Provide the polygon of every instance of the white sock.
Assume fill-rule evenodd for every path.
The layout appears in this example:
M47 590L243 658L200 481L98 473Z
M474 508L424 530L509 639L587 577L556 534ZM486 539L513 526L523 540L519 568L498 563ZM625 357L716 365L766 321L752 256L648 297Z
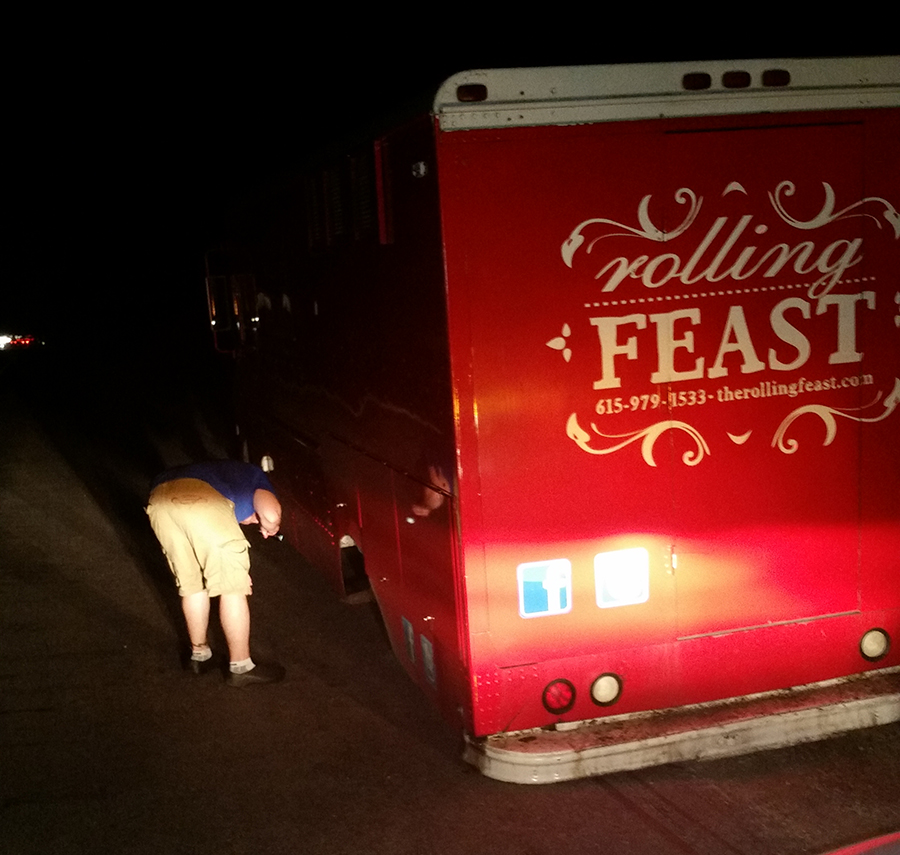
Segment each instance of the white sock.
M195 661L201 662L209 660L212 656L211 648L207 645L200 649L201 650L193 649L191 659Z
M236 662L230 662L230 672L238 674L245 673L251 670L256 666L252 659L248 657L247 659Z

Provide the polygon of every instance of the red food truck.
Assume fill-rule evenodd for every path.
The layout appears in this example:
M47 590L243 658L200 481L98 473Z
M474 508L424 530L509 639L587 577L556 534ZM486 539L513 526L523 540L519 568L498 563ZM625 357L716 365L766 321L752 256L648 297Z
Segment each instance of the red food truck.
M371 590L398 658L424 692L466 736L466 757L488 775L508 781L542 782L783 745L900 719L900 88L900 57L470 70L446 80L424 113L325 156L307 172L247 205L208 262L208 289L216 339L237 357L242 436L247 456L268 469L285 505L285 536L346 595Z

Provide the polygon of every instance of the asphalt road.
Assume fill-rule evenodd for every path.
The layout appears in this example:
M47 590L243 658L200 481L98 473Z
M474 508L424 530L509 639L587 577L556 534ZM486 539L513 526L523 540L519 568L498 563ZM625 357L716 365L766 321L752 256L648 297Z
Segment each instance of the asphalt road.
M83 362L46 353L45 366L0 365L0 850L4 855L301 853L418 855L603 853L607 855L810 855L900 828L900 726L886 726L815 744L720 761L677 765L549 786L518 786L485 779L461 762L461 745L396 664L372 606L344 606L331 595L312 568L286 544L253 538L253 648L255 657L278 659L288 670L282 685L233 690L217 674L196 678L179 669L184 640L175 590L142 509L149 480L162 467L224 452L228 415L215 405L217 387L199 396L188 381L164 385L147 380L146 366L106 360Z

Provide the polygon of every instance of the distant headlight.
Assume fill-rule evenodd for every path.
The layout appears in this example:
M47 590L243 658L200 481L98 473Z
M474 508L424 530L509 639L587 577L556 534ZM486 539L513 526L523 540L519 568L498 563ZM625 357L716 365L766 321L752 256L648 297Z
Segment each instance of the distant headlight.
M10 334L0 334L0 350L10 350L23 349L42 344L42 342L34 336L29 334L24 335Z

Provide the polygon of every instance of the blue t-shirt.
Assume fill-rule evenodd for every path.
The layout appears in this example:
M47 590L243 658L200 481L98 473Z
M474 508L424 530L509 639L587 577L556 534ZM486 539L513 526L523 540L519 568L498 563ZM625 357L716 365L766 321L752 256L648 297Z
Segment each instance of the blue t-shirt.
M234 503L236 520L240 522L254 515L253 496L256 489L263 489L275 493L273 486L264 472L256 465L239 461L224 460L196 463L170 469L158 476L154 481L152 487L171 481L183 478L191 478L203 481Z

